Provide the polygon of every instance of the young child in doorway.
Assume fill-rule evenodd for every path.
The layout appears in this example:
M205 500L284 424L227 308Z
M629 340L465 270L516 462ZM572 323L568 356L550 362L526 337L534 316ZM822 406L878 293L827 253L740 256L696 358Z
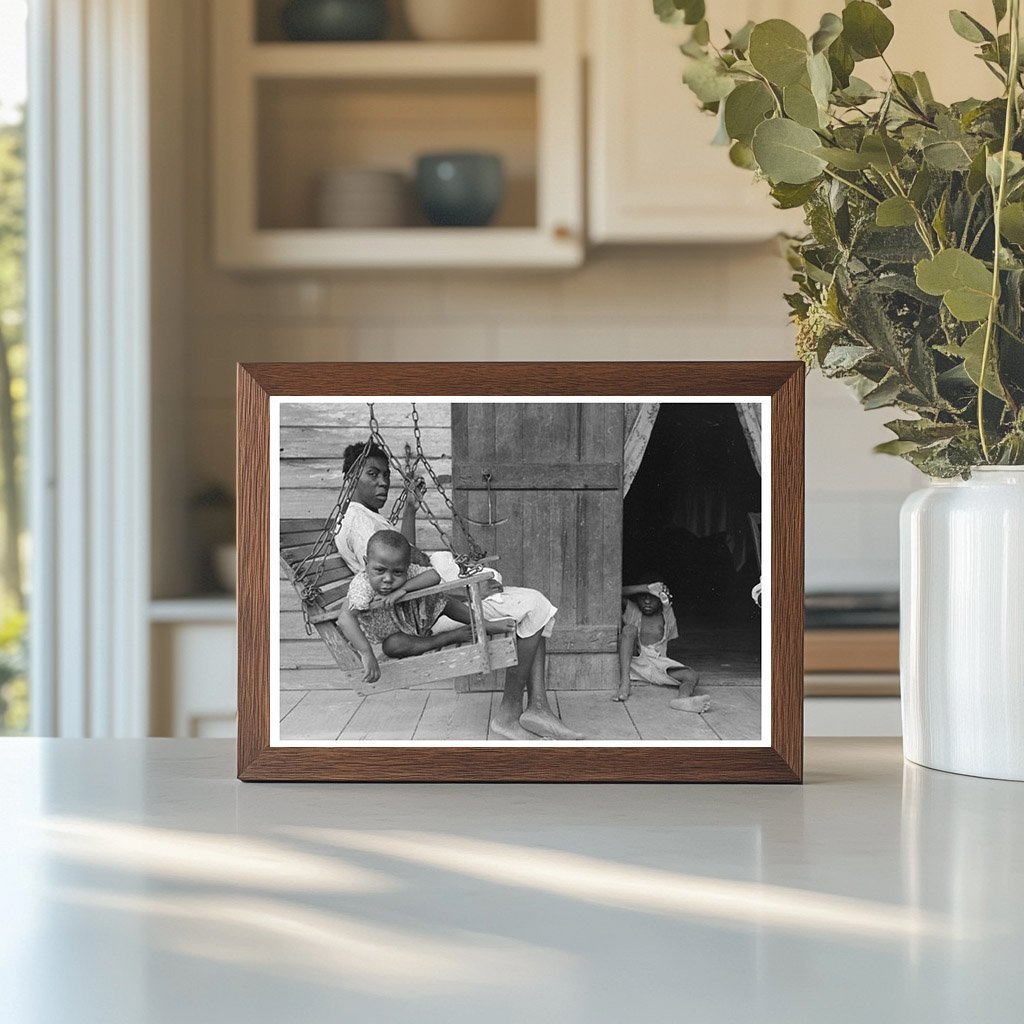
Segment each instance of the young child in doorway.
M339 626L360 656L364 670L364 681L373 682L380 678L380 668L373 645L378 645L385 655L392 658L404 658L473 640L467 605L446 594L432 594L399 603L401 598L440 583L440 576L435 570L414 564L412 546L402 533L390 529L376 531L366 545L365 566L352 579L345 604L339 616ZM432 636L430 631L443 613L464 625ZM486 622L487 633L507 633L515 627L512 620Z
M620 684L613 700L624 701L628 699L633 681L677 687L678 697L669 701L669 707L675 710L701 714L711 709L709 696L693 695L700 678L697 672L667 656L668 641L678 638L678 630L667 587L654 575L640 584L624 587L622 591L624 608L619 644Z

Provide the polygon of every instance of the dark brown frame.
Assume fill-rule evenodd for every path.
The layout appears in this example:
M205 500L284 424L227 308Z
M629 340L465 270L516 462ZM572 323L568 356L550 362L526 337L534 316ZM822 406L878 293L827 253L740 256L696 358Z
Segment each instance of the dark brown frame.
M290 781L801 782L803 754L804 366L795 362L513 363L297 363L239 364L237 374L238 463L237 468L239 575L238 600L238 778L244 781ZM484 396L750 395L771 397L772 529L771 745L763 747L472 747L270 747L270 669L269 396L336 396L348 394L449 395L454 392Z

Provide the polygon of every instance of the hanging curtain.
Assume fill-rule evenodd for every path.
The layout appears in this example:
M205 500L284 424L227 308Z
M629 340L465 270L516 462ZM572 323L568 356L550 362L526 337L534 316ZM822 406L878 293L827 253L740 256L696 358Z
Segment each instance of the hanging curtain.
M734 403L752 459L759 474L761 473L761 403Z
M661 403L626 403L625 412L625 422L630 425L627 431L624 448L623 483L623 496L627 494L637 474L647 447Z

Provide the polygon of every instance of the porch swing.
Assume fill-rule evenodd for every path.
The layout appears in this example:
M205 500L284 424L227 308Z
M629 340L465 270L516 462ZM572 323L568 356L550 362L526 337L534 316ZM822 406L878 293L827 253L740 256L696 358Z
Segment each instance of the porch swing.
M403 466L381 435L373 404L369 403L369 433L362 450L345 477L333 509L325 521L317 519L281 520L280 545L282 569L299 596L307 635L319 634L339 669L338 682L362 693L382 692L416 685L485 674L518 664L513 635L487 635L483 613L481 585L496 574L485 566L498 558L487 554L473 538L466 519L457 511L423 449L418 410L412 402L412 416L416 450ZM353 574L337 550L334 539L338 532L372 447L380 448L404 484L389 518L393 526L399 522L410 496L417 488L417 470L422 466L466 540L468 551L461 555L421 495L418 499L428 519L460 567L459 579L419 590L398 603L437 593L464 593L470 613L473 642L403 659L380 658L381 677L374 683L365 683L360 659L337 623ZM497 525L491 509L488 522L480 525Z

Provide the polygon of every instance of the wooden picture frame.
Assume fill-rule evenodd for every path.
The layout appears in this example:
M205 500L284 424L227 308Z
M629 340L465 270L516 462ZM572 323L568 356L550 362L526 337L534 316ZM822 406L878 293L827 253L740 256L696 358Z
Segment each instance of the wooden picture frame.
M804 366L795 362L503 363L279 363L238 365L238 778L244 781L377 781L798 782L802 781L803 728ZM272 741L271 706L281 699L279 664L272 665L272 646L280 663L279 608L272 606L282 516L271 485L280 469L280 451L272 450L272 404L276 431L281 408L319 399L339 402L450 401L452 408L502 409L501 398L530 410L548 402L551 409L630 408L633 400L658 399L666 409L677 403L757 403L765 415L766 500L755 519L771 524L763 543L765 620L760 673L767 728L751 743L659 743L640 741L504 743L363 742L298 745ZM600 664L608 666L609 638L602 634ZM621 461L618 498L622 509ZM621 587L617 571L611 586Z

